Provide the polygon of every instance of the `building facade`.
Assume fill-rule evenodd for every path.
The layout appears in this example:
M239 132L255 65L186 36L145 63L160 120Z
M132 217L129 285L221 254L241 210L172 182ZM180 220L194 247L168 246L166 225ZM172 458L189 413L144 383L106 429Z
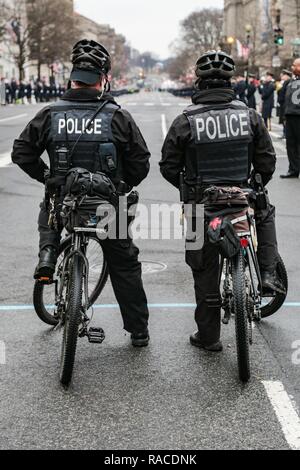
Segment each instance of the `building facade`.
M289 66L296 55L300 54L300 50L296 43L300 41L300 0L224 0L224 42L230 45L231 52L239 62L241 66L250 66L253 70L258 69L262 70L271 69L275 72L281 68ZM279 28L283 31L284 41L284 45L276 45L274 41L274 28Z

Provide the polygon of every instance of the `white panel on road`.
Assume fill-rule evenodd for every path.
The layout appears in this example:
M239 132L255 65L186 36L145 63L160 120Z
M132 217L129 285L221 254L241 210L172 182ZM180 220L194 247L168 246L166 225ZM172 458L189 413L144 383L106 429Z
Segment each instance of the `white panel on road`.
M168 132L167 129L166 117L164 113L161 117L162 121L162 130L163 138L165 139L167 135Z
M287 442L292 450L300 450L300 419L290 398L284 388L282 382L278 381L262 381L263 384L279 421Z
M0 119L0 123L4 122L13 121L17 119L20 119L28 116L28 114L21 114L19 115L18 115L6 118Z
M8 165L12 163L11 158L11 154L9 153L4 154L0 155L0 168L2 167L6 167Z

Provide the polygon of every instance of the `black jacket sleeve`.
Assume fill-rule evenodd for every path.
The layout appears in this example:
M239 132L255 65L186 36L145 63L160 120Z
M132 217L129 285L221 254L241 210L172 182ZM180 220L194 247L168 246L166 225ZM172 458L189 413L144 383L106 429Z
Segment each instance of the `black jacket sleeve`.
M275 88L273 84L271 82L268 86L264 86L262 92L262 99L263 101L267 100L271 98L273 93L275 92Z
M180 174L184 168L184 162L185 154L184 150L190 136L190 127L187 119L184 115L180 115L175 120L171 126L164 143L162 150L162 158L160 162L160 170L163 177L169 182L177 188L179 188L179 182Z
M12 161L16 164L32 178L42 183L45 183L44 174L45 170L48 168L44 161L40 158L44 151L45 151L50 128L50 119L49 106L40 111L35 117L27 126L22 133L19 138L14 141L12 156Z
M253 141L250 146L250 150L252 158L252 164L255 172L261 174L265 185L271 180L276 168L276 154L272 142L271 138L262 118L255 110L251 109L250 112L252 129L253 131Z
M124 180L129 186L136 187L147 177L150 169L150 163L149 161L151 156L141 132L131 115L126 110L119 110L116 113L112 123L112 132L118 146L122 152L123 160L123 168Z

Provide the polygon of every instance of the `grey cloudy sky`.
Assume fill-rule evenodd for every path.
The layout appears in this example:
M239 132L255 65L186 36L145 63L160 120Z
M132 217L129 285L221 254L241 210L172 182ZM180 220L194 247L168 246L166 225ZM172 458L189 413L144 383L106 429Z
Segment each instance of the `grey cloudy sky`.
M125 35L131 44L131 46L143 51L153 51L162 58L166 58L170 55L169 46L179 34L180 22L183 19L191 12L204 7L223 7L223 0L112 0L75 0L76 11L100 23L109 24L116 29L117 32Z

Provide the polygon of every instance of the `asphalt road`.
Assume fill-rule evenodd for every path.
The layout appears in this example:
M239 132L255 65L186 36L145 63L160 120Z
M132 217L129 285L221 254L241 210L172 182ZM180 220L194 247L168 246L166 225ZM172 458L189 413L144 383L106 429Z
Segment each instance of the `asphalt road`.
M273 203L277 206L277 221L280 250L288 268L290 287L287 303L278 314L263 323L254 331L255 343L251 349L252 367L252 381L245 387L238 382L235 349L234 324L223 328L222 337L225 347L223 354L214 355L194 349L189 344L189 334L195 330L193 315L194 294L191 272L184 262L184 241L144 240L138 242L145 265L144 281L151 308L151 343L148 349L135 350L131 347L129 335L122 330L121 317L109 284L98 302L108 307L96 309L94 324L105 328L107 338L102 346L90 345L85 339L79 342L73 386L66 392L59 385L58 376L61 336L40 322L31 308L33 283L32 275L37 259L38 240L36 226L39 204L43 195L43 187L32 181L17 168L8 164L12 141L40 107L39 105L0 108L0 247L1 251L0 324L0 449L177 449L300 449L300 424L298 410L300 403L300 343L299 244L299 180L281 181L278 175L288 169L284 141L279 139L280 128L274 124L272 135L278 155L278 168L270 189ZM164 133L175 117L187 106L187 101L166 94L142 93L119 99L120 103L131 112L141 128L152 153L151 175L139 188L143 203L178 202L178 193L160 177L158 165ZM152 273L150 262L165 264L164 270Z

